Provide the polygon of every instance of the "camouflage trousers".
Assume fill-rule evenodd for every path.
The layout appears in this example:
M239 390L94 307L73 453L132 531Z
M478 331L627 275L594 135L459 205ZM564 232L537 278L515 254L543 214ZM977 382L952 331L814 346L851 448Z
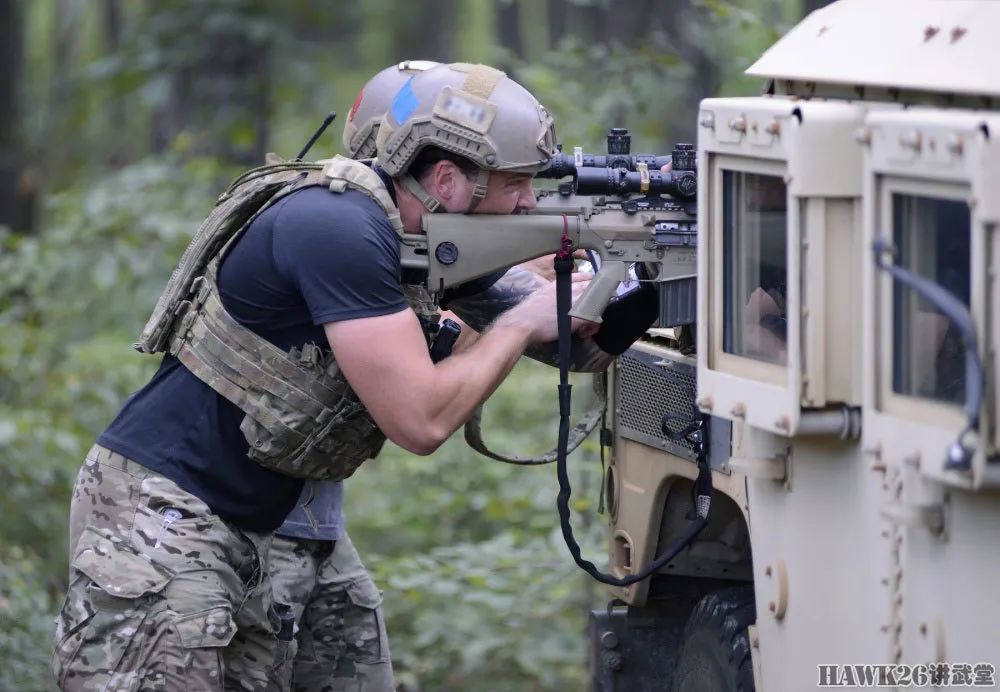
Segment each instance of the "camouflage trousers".
M293 663L271 676L297 692L392 692L395 687L386 631L381 609L382 596L360 559L347 534L335 543L275 535L270 554L271 581L275 600L291 605L298 626L298 651ZM273 690L284 689L276 684Z
M201 500L159 475L111 451L95 446L87 457L74 487L70 518L70 578L68 592L57 621L53 670L61 690L113 691L160 690L265 690L274 661L290 655L295 643L278 638L282 630L291 631L272 604L271 588L267 572L267 554L271 535L242 532L212 513Z

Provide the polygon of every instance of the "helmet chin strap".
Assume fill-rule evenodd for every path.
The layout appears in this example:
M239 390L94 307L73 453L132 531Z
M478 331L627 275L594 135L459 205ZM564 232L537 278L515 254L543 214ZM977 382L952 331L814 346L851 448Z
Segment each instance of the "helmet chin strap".
M473 194L469 206L464 213L471 214L486 195L490 174L489 169L479 168L473 188Z
M397 177L397 179L407 191L420 201L425 208L431 213L437 212L442 206L441 202L429 194L411 174L407 172Z
M407 172L400 175L397 179L408 192L418 199L428 212L433 213L444 211L442 203L425 190L415 178ZM479 168L473 187L472 197L467 209L463 213L472 213L486 194L490 175L490 170Z

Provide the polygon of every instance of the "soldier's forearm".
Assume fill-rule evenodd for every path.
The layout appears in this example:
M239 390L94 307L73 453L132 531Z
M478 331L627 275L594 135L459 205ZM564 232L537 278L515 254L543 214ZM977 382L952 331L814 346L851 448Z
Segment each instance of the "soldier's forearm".
M447 307L471 328L481 333L502 314L519 303L528 295L546 283L545 279L521 267L514 267L488 289L479 294L451 300ZM573 336L572 341L571 362L570 366L573 371L588 372L602 371L614 358L601 350L590 338L583 339ZM554 366L558 365L557 344L552 343L530 345L524 354L535 360Z

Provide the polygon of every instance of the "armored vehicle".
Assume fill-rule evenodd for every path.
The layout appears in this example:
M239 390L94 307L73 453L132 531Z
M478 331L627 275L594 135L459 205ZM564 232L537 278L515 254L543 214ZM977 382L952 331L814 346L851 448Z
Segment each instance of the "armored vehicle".
M764 82L763 96L707 99L700 104L697 150L697 310L691 320L665 319L618 359L609 384L608 430L612 456L605 481L611 572L621 578L634 573L674 542L688 524L700 439L705 443L714 489L706 526L690 544L646 581L611 589L609 606L591 615L592 679L596 690L720 690L797 691L822 686L994 686L1000 655L1000 435L998 431L1000 304L1000 3L968 0L842 0L810 14L748 68ZM677 434L684 419L704 416L703 439Z

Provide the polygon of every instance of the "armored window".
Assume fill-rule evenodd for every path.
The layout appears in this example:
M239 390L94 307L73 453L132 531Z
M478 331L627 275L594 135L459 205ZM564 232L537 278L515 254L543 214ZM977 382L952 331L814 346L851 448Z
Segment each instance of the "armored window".
M965 382L965 361L963 344L956 329L939 309L899 282L895 282L892 291L892 390L898 394L960 404L964 402ZM892 193L893 243L897 251L899 265L945 288L968 307L970 298L970 211L967 202L937 197Z
M724 352L784 366L787 362L787 292L788 272L786 256L787 216L786 187L782 176L727 170L723 174L723 348Z

